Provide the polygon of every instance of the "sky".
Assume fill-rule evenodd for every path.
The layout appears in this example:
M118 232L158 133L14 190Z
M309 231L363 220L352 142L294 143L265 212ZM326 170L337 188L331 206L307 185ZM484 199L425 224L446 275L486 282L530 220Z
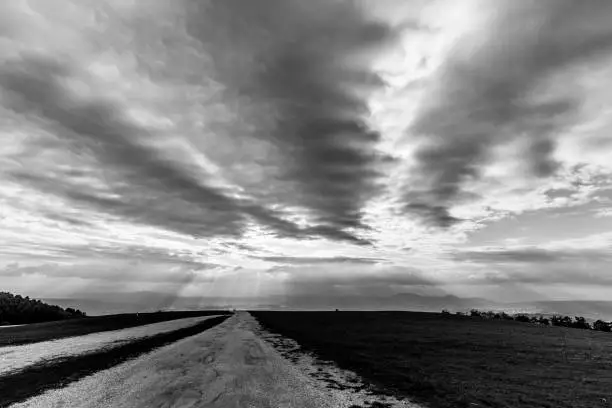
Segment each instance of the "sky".
M612 2L605 0L360 0L55 0L2 0L0 8L0 289L35 297L94 297L106 293L164 292L180 297L362 296L413 293L485 298L504 301L556 299L612 300L612 40Z

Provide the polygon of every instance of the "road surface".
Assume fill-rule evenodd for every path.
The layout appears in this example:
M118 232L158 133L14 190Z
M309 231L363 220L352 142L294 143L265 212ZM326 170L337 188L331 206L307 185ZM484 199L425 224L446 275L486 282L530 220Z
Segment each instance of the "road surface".
M260 329L254 318L247 313L237 313L219 325L205 332L182 340L130 361L82 379L63 388L52 390L19 404L13 404L13 408L63 407L104 408L186 408L190 407L223 408L272 408L340 408L363 402L363 398L357 400L352 392L328 388L323 382L312 377L298 364L289 362L259 335ZM418 407L406 402L398 402L388 406Z
M80 336L76 336L24 345L12 346L5 346L0 348L0 375L6 374L10 372L43 362L74 355L84 354L104 348L116 347L128 343L133 340L168 332L195 325L216 316L211 315L171 320L123 329L99 332Z

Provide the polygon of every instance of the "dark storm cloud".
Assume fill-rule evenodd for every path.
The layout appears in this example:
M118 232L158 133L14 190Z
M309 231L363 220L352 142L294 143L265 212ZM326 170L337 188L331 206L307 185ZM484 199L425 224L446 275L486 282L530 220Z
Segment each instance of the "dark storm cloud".
M312 233L334 239L364 243L344 229L364 227L361 220L363 206L378 190L379 166L387 160L372 149L381 136L365 124L368 113L366 92L382 85L382 81L365 63L350 59L356 55L366 53L388 43L393 37L392 30L383 24L368 20L352 1L335 1L262 0L255 2L239 0L218 0L207 2L189 2L188 32L200 41L211 56L216 70L216 79L224 83L229 93L248 100L254 105L264 105L270 108L271 125L259 129L251 136L273 144L282 156L273 163L279 168L277 181L281 187L270 192L278 203L302 206L312 211L316 226L311 229Z
M478 34L477 44L463 43L464 49L458 48L451 54L440 72L436 86L427 97L410 130L410 134L426 142L416 153L415 179L407 189L404 199L406 211L417 215L430 224L445 227L460 221L449 215L449 208L461 200L463 182L480 178L482 167L490 157L490 149L496 145L517 138L528 137L530 146L524 160L535 176L548 176L558 168L553 156L556 134L569 124L579 105L578 98L564 97L536 102L528 101L527 94L561 68L587 61L612 47L612 2L601 0L576 1L570 0L531 0L518 2L508 1L490 6L496 9L497 15L490 23L488 32Z
M15 178L39 189L68 198L75 203L139 223L153 225L196 236L239 235L248 217L282 235L297 236L305 234L293 224L278 217L271 211L246 200L233 198L189 174L191 169L184 163L164 157L162 152L146 146L147 130L130 123L122 114L118 107L104 100L78 100L60 82L69 74L67 67L46 59L31 57L6 63L0 72L0 86L4 89L9 106L23 115L35 115L47 122L62 145L77 155L93 156L98 167L93 173L111 184L113 196L77 182L75 177L67 172L55 174L40 174L27 168L12 173Z

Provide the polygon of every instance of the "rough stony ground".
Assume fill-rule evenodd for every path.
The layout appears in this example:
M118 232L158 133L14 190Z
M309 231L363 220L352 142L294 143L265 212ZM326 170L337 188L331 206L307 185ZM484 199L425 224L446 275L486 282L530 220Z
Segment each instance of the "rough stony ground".
M249 313L238 313L219 325L201 334L187 338L136 359L85 378L64 388L50 391L19 404L14 404L12 408L39 407L57 408L62 407L104 408L108 407L125 408L185 408L189 407L224 408L250 407L255 408L347 408L364 400L360 396L356 401L353 391L329 388L327 383L310 375L304 361L296 364L285 358L267 341L261 337L265 335ZM383 406L417 407L405 402ZM367 397L370 402L375 398Z
M124 329L103 332L48 341L17 346L6 346L0 348L0 375L21 369L38 363L63 357L87 353L99 349L118 346L136 339L172 331L191 326L215 316L201 316L190 318L178 319Z

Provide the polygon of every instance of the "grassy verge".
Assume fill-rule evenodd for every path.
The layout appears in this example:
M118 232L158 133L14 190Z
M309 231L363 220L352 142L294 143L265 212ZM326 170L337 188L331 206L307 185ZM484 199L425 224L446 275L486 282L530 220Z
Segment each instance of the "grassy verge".
M498 408L539 407L547 408L612 406L612 334L559 327L543 327L512 321L493 321L433 313L391 312L251 312L266 329L293 339L323 359L335 361L340 367L351 370L373 384L380 393L412 398L433 408L459 408L494 407Z
M24 401L49 389L62 387L100 370L104 370L157 348L170 344L184 338L198 334L215 326L226 320L230 316L220 316L208 319L201 323L190 327L134 341L125 345L88 354L63 358L29 367L16 373L0 377L0 407L6 407L11 404Z
M110 315L32 324L14 327L8 327L0 329L0 346L19 345L83 335L99 332L129 328L138 326L183 318L224 314L230 314L226 311L174 311L172 312L164 312Z

